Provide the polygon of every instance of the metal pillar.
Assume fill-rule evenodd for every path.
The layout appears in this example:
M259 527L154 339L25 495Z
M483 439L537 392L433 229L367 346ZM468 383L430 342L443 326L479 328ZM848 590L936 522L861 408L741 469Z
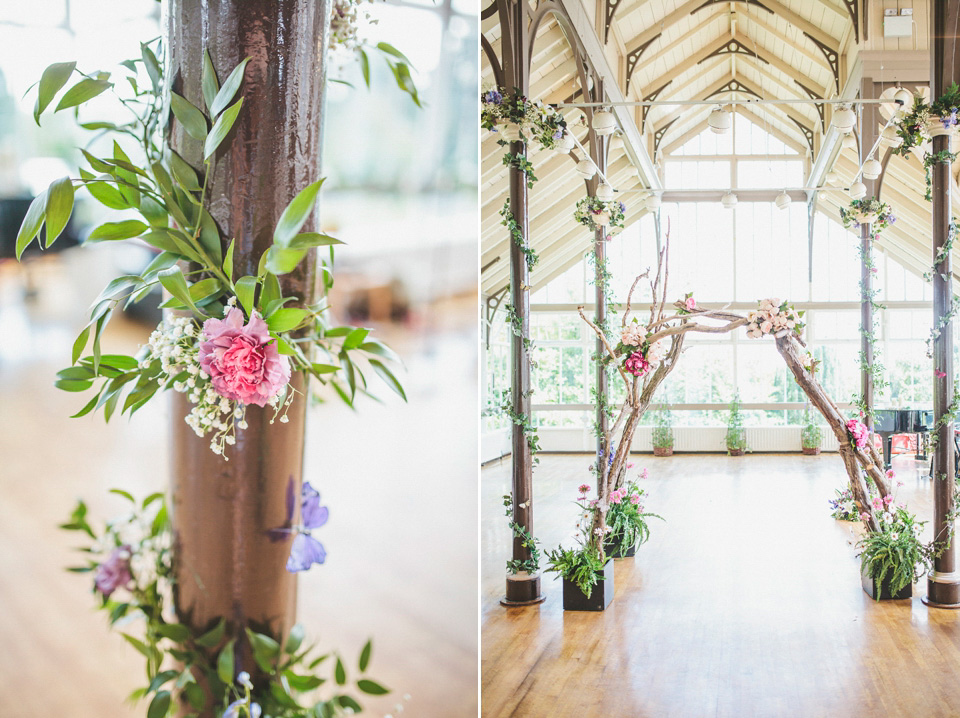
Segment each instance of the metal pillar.
M871 225L863 224L861 228L861 293L860 297L861 309L861 351L863 359L861 370L861 394L865 411L864 422L871 431L874 424L873 410L874 411L875 388L872 372L868 369L874 364L874 348L868 337L873 334L874 320L874 312L871 297L873 289L873 251L871 235ZM859 153L861 166L867 158L867 154L873 146L877 138L877 126L879 115L875 104L862 105L861 126ZM864 77L861 82L860 99L875 99L877 92L872 78ZM879 189L878 180L861 179L866 187L866 198L877 196Z
M515 331L511 338L511 398L513 415L531 418L531 386L529 344L530 325L529 273L523 249L511 237L510 246L510 301L519 323L519 337ZM498 0L497 5L501 30L502 63L505 92L518 91L528 97L530 68L529 6L525 0ZM533 520L532 453L523 429L515 423L511 427L513 516L515 522L524 527L533 535ZM522 233L524 246L529 242L528 192L525 174L512 166L508 169L510 209ZM504 605L525 605L544 601L540 588L540 574L519 573L507 575ZM511 556L515 560L528 560L532 554L522 544L522 539L514 536ZM526 145L521 142L512 142L509 149L512 154L526 156Z
M954 397L953 324L952 319L943 326L933 343L934 370L944 376L934 375L934 417L936 427L933 465L934 517L934 538L950 544L934 562L934 569L928 573L927 595L923 600L929 606L960 609L960 577L956 564L956 540L950 540L951 525L948 519L954 508L955 475L954 460L954 425L947 413ZM960 62L958 36L960 29L960 0L942 0L930 4L931 24L931 100L941 96L953 82L960 80ZM947 242L951 212L951 188L950 167L949 163L935 163L932 168L932 214L933 258ZM933 273L933 319L935 328L951 313L953 302L952 293L951 258L948 252ZM932 150L934 154L951 149L951 136L943 134L932 138Z
M174 89L196 105L201 107L201 66L206 49L221 79L246 57L251 57L241 89L243 106L231 134L215 157L208 180L208 208L224 239L235 238L234 276L255 274L261 255L272 243L273 230L285 206L304 186L319 179L325 78L326 32L330 5L326 2L274 0L172 0L168 14L168 44ZM247 626L281 641L295 620L296 578L285 569L290 542L271 543L266 532L287 520L286 499L289 481L298 496L302 477L306 396L296 399L288 414L289 423L271 425L272 409L249 406L246 413L247 429L238 429L236 444L225 449L229 462L211 452L207 440L197 437L182 419L189 408L182 394L175 394L172 421L172 515L175 534L175 605L179 620L197 632L211 628L221 617L227 619L227 639L237 638L235 671L247 671L260 680L244 630ZM315 260L309 257L293 272L280 278L283 292L307 303L315 301ZM173 149L197 169L202 168L202 145L175 125L170 139ZM295 375L293 386L304 392L303 381ZM201 713L205 717L215 714L212 708ZM303 231L313 231L312 220Z

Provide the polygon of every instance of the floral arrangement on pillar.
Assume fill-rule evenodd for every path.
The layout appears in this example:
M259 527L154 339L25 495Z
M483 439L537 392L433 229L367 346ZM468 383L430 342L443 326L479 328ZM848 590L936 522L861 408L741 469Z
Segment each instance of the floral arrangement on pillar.
M654 456L663 457L671 456L673 452L674 442L674 436L672 428L672 415L665 405L661 405L653 411L653 420L652 443Z
M843 226L847 228L859 229L863 225L870 225L870 238L875 239L880 232L893 224L896 220L889 205L874 197L852 200L848 206L840 208L840 214Z
M333 247L341 241L312 229L314 209L323 180L313 177L263 212L272 220L267 232L224 229L243 209L221 201L234 178L232 138L251 129L247 113L277 104L263 102L263 93L279 90L268 83L245 84L246 72L267 73L273 60L247 58L218 71L210 54L201 48L173 73L164 68L159 40L141 45L141 56L125 62L122 78L103 71L81 72L74 62L51 64L40 77L34 114L37 122L59 97L54 112L76 108L108 92L132 115L126 123L84 122L80 127L112 137L112 153L101 157L81 149L89 169L54 181L30 206L15 241L18 258L45 226L45 247L53 245L72 215L76 190L84 190L118 216L91 231L87 243L137 241L156 249L155 259L140 273L116 277L94 300L87 323L73 345L71 366L59 372L56 385L64 391L93 394L74 416L132 414L162 392L174 398L175 509L169 513L162 492L139 501L122 489L113 490L130 501L129 514L98 529L81 501L64 527L88 536L87 562L74 570L92 574L95 592L111 626L125 625L123 636L146 660L146 684L130 696L147 702L149 718L173 715L232 718L333 716L362 710L358 695L383 695L389 690L366 676L373 646L368 641L356 660L359 677L348 681L350 661L335 651L318 655L293 620L295 574L325 561L326 549L312 534L326 523L329 513L316 490L302 478L303 426L311 376L352 406L357 395L373 392L367 377L375 374L402 398L405 392L390 366L398 357L365 328L335 324L325 298L332 286ZM298 121L317 122L298 135L313 163L318 163L323 74L325 12L319 6L300 11L310 50L302 67L286 67L287 78L302 68L308 86L300 88ZM136 356L103 353L100 345L104 328L115 311L147 299L155 288L163 288L165 317ZM231 564L219 545L220 539L242 543L243 565ZM170 10L172 28L202 8ZM232 509L215 511L202 497L218 494ZM397 75L407 65L395 54L381 48ZM234 587L255 584L265 590L233 596ZM248 519L237 532L229 522L242 511ZM134 617L143 623L138 638L127 627ZM416 100L415 89L398 78L398 84ZM329 252L329 260L317 260L317 247ZM245 159L257 154L248 140ZM285 166L285 177L301 176Z
M725 444L727 451L730 456L742 456L747 449L746 436L741 409L741 402L739 392L737 390L730 405L727 427L725 438Z
M566 122L562 114L552 107L537 101L531 101L515 90L511 92L499 87L481 92L481 127L499 135L498 142L505 145L511 142L536 140L544 149L558 149L566 131Z
M905 156L914 148L922 148L933 135L956 131L958 120L958 108L960 108L960 88L955 82L942 96L928 104L921 93L914 94L913 106L899 117L896 124L901 143L893 149L893 153Z
M625 216L625 204L616 200L604 201L592 196L588 196L578 201L574 214L574 219L580 224L591 230L613 228L623 229Z

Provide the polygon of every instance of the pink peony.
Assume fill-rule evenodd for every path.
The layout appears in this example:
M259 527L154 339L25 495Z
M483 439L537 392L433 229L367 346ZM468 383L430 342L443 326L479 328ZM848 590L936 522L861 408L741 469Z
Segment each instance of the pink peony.
M106 560L98 566L95 576L95 588L105 597L109 597L115 590L128 584L132 579L130 568L131 547L126 544L115 549Z
M851 435L857 448L863 449L867 444L869 435L869 432L864 424L857 419L853 418L846 422L846 427Z
M624 363L624 369L631 374L638 377L644 376L652 367L649 361L648 362L642 351L637 350L633 352Z
M238 307L230 308L224 320L208 319L202 327L206 340L201 342L198 355L202 369L210 376L213 387L220 396L246 404L255 404L262 407L290 381L291 371L288 358L279 354L276 344L271 338L265 321L255 314L244 327L244 314Z
M644 336L641 332L641 328L638 324L632 323L623 328L621 335L621 341L624 345L635 346L640 346L643 340Z
M696 303L695 299L691 296L692 297L687 297L684 303L687 311L692 311L696 309Z

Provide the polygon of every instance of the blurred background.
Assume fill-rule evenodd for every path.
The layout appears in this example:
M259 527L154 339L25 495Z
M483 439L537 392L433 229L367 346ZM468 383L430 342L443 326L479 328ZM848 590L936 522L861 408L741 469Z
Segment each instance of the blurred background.
M373 387L383 403L361 398L355 412L336 402L315 405L309 415L306 477L319 489L332 517L319 536L329 552L326 564L300 576L299 618L319 644L352 655L373 635L371 674L394 692L369 704L372 715L396 714L398 701L410 716L472 716L477 714L477 353L477 1L379 2L365 6L376 21L363 33L372 42L387 41L410 57L423 110L398 89L384 61L371 55L373 93L364 88L359 69L347 58L334 58L333 76L355 85L331 83L327 103L321 226L348 244L338 249L333 304L340 320L374 328L405 360L400 375L410 401L404 404L383 385ZM71 346L92 301L109 280L149 262L149 249L108 242L86 248L83 237L102 220L104 209L83 194L71 225L52 252L35 253L20 265L9 256L26 204L58 176L76 176L79 146L97 147L93 134L79 129L67 112L46 115L39 129L31 118L35 94L27 92L48 64L76 59L81 70L114 70L119 61L140 55L139 43L160 35L160 4L152 0L33 0L29 3L0 3L0 327L0 628L0 718L143 716L147 706L130 707L123 699L143 681L142 659L117 635L108 634L105 617L94 611L89 579L62 570L76 561L76 538L56 528L82 496L93 517L107 519L124 505L106 490L119 485L141 497L167 485L167 405L161 397L131 419L71 418L85 399L54 389L55 372L69 365ZM104 351L136 352L158 320L148 316L116 315L105 334ZM109 108L91 103L90 113L103 120Z

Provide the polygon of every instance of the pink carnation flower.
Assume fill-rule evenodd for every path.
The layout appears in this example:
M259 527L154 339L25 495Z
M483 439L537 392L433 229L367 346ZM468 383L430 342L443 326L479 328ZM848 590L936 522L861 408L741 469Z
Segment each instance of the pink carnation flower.
M642 351L639 350L632 353L626 360L624 364L624 369L631 374L638 377L644 376L653 366L647 360Z
M864 424L857 419L853 418L846 422L846 427L851 435L857 448L862 449L868 444L869 432Z
M206 340L200 343L198 355L202 369L210 376L213 387L220 396L246 404L255 404L262 407L290 381L291 371L288 358L279 354L276 344L270 336L266 322L255 314L245 326L243 312L235 307L230 309L224 320L208 319L203 326L203 333Z

